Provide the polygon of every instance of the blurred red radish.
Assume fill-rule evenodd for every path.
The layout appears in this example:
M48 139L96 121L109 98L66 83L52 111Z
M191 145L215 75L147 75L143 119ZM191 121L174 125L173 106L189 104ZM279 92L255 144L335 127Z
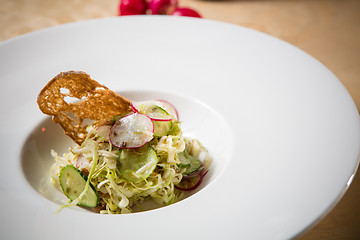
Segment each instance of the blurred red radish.
M125 16L126 15L141 15L146 14L146 12L148 8L148 4L146 0L121 0L119 7L119 15Z
M150 0L149 4L149 8L151 12L151 14L159 14L166 15L174 11L174 9L176 9L178 5L178 0Z
M193 17L202 18L202 16L196 11L190 8L182 7L178 8L176 8L171 14L171 15L176 16L182 16Z

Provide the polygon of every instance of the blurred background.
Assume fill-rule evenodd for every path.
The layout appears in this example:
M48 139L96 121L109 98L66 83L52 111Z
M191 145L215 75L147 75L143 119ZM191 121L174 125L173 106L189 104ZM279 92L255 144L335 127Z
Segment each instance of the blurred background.
M189 8L200 14L203 18L225 22L247 27L263 32L288 42L305 51L320 61L337 76L350 93L359 109L360 105L360 0L226 0L222 1L212 0L178 0L178 6ZM61 24L91 19L119 16L119 0L0 0L0 41L4 41L27 33ZM358 173L348 191L337 205L322 219L299 239L305 240L322 239L336 240L341 239L360 239L360 177Z

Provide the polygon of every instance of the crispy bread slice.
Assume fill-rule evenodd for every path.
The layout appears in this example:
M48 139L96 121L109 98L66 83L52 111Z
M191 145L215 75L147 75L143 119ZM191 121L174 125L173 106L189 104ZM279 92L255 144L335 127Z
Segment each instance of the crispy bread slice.
M129 100L117 94L106 87L91 79L89 75L84 72L78 71L63 72L54 77L41 91L38 96L37 101L39 107L42 112L53 117L53 121L60 124L64 130L66 135L72 138L79 146L83 142L86 136L86 128L89 122L106 120L110 120L117 115L131 112L131 105Z

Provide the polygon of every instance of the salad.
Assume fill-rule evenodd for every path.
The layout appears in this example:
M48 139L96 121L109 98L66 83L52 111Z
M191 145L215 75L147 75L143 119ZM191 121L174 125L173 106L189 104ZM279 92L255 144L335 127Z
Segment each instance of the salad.
M69 152L60 155L51 149L51 154L55 161L50 170L52 183L67 196L68 201L58 209L76 205L89 208L102 214L117 214L130 213L143 210L142 205L145 201L154 201L160 206L166 206L182 199L186 193L195 189L201 184L202 180L207 173L212 160L207 150L198 140L183 136L177 111L173 105L166 101L160 100L153 100L140 102L131 102L131 111L120 115L114 116L112 120L97 121L86 127L86 136L84 141L79 145L69 148Z

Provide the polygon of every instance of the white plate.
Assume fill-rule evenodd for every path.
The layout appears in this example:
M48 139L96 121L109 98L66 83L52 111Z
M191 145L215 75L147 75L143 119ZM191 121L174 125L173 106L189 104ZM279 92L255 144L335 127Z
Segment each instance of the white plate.
M341 197L350 183L358 164L359 148L359 115L351 98L337 78L319 62L300 50L278 39L246 28L202 19L140 16L110 18L64 25L25 35L0 44L1 116L0 132L1 142L0 203L1 221L0 234L2 239L115 239L220 239L225 236L231 239L288 239L301 233L327 213ZM184 125L184 131L200 139L214 156L214 163L202 189L192 196L173 205L145 212L125 215L106 216L68 208L55 215L58 204L56 195L48 189L46 176L51 159L49 153L51 147L61 149L71 142L38 110L36 99L38 92L57 73L69 70L82 70L90 74L92 78L129 97L139 99L154 97L167 98L178 106Z

